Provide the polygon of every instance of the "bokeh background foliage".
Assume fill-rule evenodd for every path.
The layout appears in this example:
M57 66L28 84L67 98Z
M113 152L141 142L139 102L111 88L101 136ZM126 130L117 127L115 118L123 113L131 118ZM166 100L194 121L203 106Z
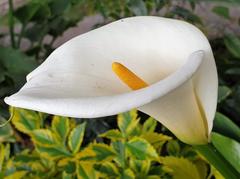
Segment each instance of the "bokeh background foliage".
M11 116L11 123L0 129L0 178L110 178L137 178L141 179L170 178L224 178L239 178L240 160L240 85L239 81L240 75L240 44L239 31L229 26L222 28L215 36L211 36L211 31L216 30L208 27L203 19L196 12L196 8L202 5L202 0L181 0L177 1L169 0L27 0L20 7L13 0L7 1L8 11L0 15L0 27L8 29L0 32L0 121L3 122ZM216 115L212 137L213 141L209 146L201 147L194 147L181 143L163 126L142 113L133 111L116 116L112 116L99 119L73 119L20 109L10 108L4 104L3 98L15 92L24 84L26 75L44 61L47 56L57 47L56 42L69 28L77 26L79 22L89 16L97 15L102 18L93 28L98 27L118 19L131 16L148 15L154 15L185 20L199 27L209 39L212 46L218 69L219 79L218 113ZM231 15L231 7L240 7L240 0L213 0L204 3L215 3L210 11L228 24L234 24L238 29L240 20Z

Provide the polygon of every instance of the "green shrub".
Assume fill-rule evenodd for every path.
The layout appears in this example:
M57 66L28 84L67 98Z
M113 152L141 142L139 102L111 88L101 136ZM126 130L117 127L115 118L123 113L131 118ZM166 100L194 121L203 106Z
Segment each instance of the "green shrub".
M0 154L0 166L1 176L5 178L80 178L88 179L99 178L134 178L138 179L177 178L206 178L210 175L221 175L207 163L205 159L190 146L182 143L167 135L156 132L157 121L150 117L144 121L140 119L136 110L117 115L117 128L109 130L99 135L99 138L103 138L104 143L94 140L90 143L85 143L84 140L85 129L89 122L78 123L74 120L66 117L54 116L50 116L37 112L16 108L12 108L12 122L13 126L8 125L0 130L10 130L9 135L18 142L16 143L8 143L8 138L2 139ZM211 167L211 172L208 171Z

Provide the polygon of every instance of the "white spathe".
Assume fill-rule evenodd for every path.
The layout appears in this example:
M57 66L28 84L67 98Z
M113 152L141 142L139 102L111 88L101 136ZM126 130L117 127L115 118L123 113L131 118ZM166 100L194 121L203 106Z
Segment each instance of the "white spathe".
M88 118L112 115L129 110L133 108L137 108L155 118L169 129L181 140L190 144L203 144L208 142L213 123L214 116L217 102L217 86L218 82L216 68L211 48L208 41L201 31L192 25L182 21L158 17L144 16L142 17L133 17L120 20L107 25L74 38L64 44L58 48L47 58L45 62L27 76L27 82L20 91L9 97L5 98L6 103L13 106L35 110L52 114L67 116L71 117ZM112 62L121 62L151 86L136 91L132 91L122 82L118 78L111 69Z

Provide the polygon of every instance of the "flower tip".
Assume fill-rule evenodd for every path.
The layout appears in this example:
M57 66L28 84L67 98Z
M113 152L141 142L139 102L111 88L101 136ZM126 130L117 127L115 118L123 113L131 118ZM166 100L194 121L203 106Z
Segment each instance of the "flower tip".
M10 96L4 98L4 102L10 106L15 106L16 101L15 101L14 97Z
M8 104L9 104L9 98L11 97L5 97L4 100L5 103Z

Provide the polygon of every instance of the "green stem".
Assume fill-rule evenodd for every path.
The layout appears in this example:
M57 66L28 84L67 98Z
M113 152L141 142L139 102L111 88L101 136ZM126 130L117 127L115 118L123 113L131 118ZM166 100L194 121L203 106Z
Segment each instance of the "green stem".
M215 167L226 179L239 179L240 177L240 175L224 158L217 150L212 144L206 144L208 145L204 145L194 146L194 148L198 151Z
M37 61L40 61L40 55L43 50L43 41L45 36L44 33L46 30L47 22L46 19L43 23L43 29L40 35L39 42L38 40L38 45L36 45L40 48L38 52L36 53L36 57Z
M40 49L39 50L36 54L36 58L39 62L40 58L40 54L43 48L42 45L43 47L43 42L44 36L41 36L39 41L38 44L38 45Z
M22 38L26 27L26 26L25 22L23 25L22 23L21 33L20 31L19 37L17 43L17 48L19 48L20 47Z
M14 48L16 48L15 40L14 35L14 24L13 9L13 4L12 0L8 0L9 8L8 19L9 17L9 27L11 42L11 46Z

